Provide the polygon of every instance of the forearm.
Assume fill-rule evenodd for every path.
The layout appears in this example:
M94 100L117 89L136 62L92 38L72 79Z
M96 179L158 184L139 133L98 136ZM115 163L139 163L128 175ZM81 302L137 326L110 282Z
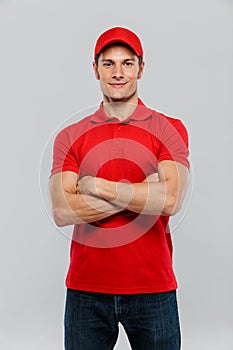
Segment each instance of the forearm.
M53 209L53 214L55 221L58 226L65 226L69 225L94 222L111 216L116 213L121 211L122 209L116 205L108 202L105 200L100 198L96 198L89 195L74 194L66 193L65 196L65 200L61 201L60 205Z
M127 209L134 212L155 215L168 215L168 216L176 214L181 207L184 198L188 183L188 169L182 164L171 161L164 161L159 164L158 172L148 175L143 182L137 183L116 182L97 177L85 176L78 181L80 193L95 196L105 200L121 208Z
M133 183L113 182L100 179L96 182L97 187L97 191L100 197L119 206L123 206L132 211L139 213L158 215L162 214L164 215L168 215L170 207L170 203L173 203L173 199L169 193L166 182L151 182Z

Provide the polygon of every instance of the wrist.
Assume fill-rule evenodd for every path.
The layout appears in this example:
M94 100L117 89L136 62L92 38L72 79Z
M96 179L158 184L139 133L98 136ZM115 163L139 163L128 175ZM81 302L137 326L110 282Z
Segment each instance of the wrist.
M110 202L111 202L115 201L118 197L117 190L117 182L115 182L103 179L104 178L97 178L96 185L96 189L98 196Z
M122 182L118 182L110 181L102 179L99 179L98 184L97 190L98 194L102 199L106 200L112 204L120 207L126 209L127 207L130 203L133 197L134 189L133 184L129 183Z

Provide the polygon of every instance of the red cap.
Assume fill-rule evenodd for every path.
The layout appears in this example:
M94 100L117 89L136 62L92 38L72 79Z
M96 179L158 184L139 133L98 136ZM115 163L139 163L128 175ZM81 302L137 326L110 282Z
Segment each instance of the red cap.
M123 43L129 46L135 52L137 56L141 56L143 59L143 51L142 46L140 40L136 34L128 29L120 27L116 27L108 30L101 34L99 38L97 40L94 52L94 59L98 53L99 54L104 47L111 44L116 43Z

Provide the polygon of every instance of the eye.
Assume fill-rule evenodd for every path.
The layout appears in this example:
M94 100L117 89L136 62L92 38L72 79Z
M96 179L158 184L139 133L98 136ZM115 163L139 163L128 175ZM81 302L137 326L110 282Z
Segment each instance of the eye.
M133 62L129 61L127 61L123 64L127 67L129 67L133 66Z
M112 63L110 62L107 62L103 63L103 66L106 67L111 67L112 65Z

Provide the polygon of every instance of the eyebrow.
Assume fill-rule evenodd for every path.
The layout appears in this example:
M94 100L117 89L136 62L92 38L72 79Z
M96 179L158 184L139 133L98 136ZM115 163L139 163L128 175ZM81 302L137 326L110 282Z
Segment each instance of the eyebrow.
M108 62L112 63L115 61L111 59L103 59L100 61L104 62ZM123 62L131 61L135 62L135 58L126 58L128 59L124 59Z

